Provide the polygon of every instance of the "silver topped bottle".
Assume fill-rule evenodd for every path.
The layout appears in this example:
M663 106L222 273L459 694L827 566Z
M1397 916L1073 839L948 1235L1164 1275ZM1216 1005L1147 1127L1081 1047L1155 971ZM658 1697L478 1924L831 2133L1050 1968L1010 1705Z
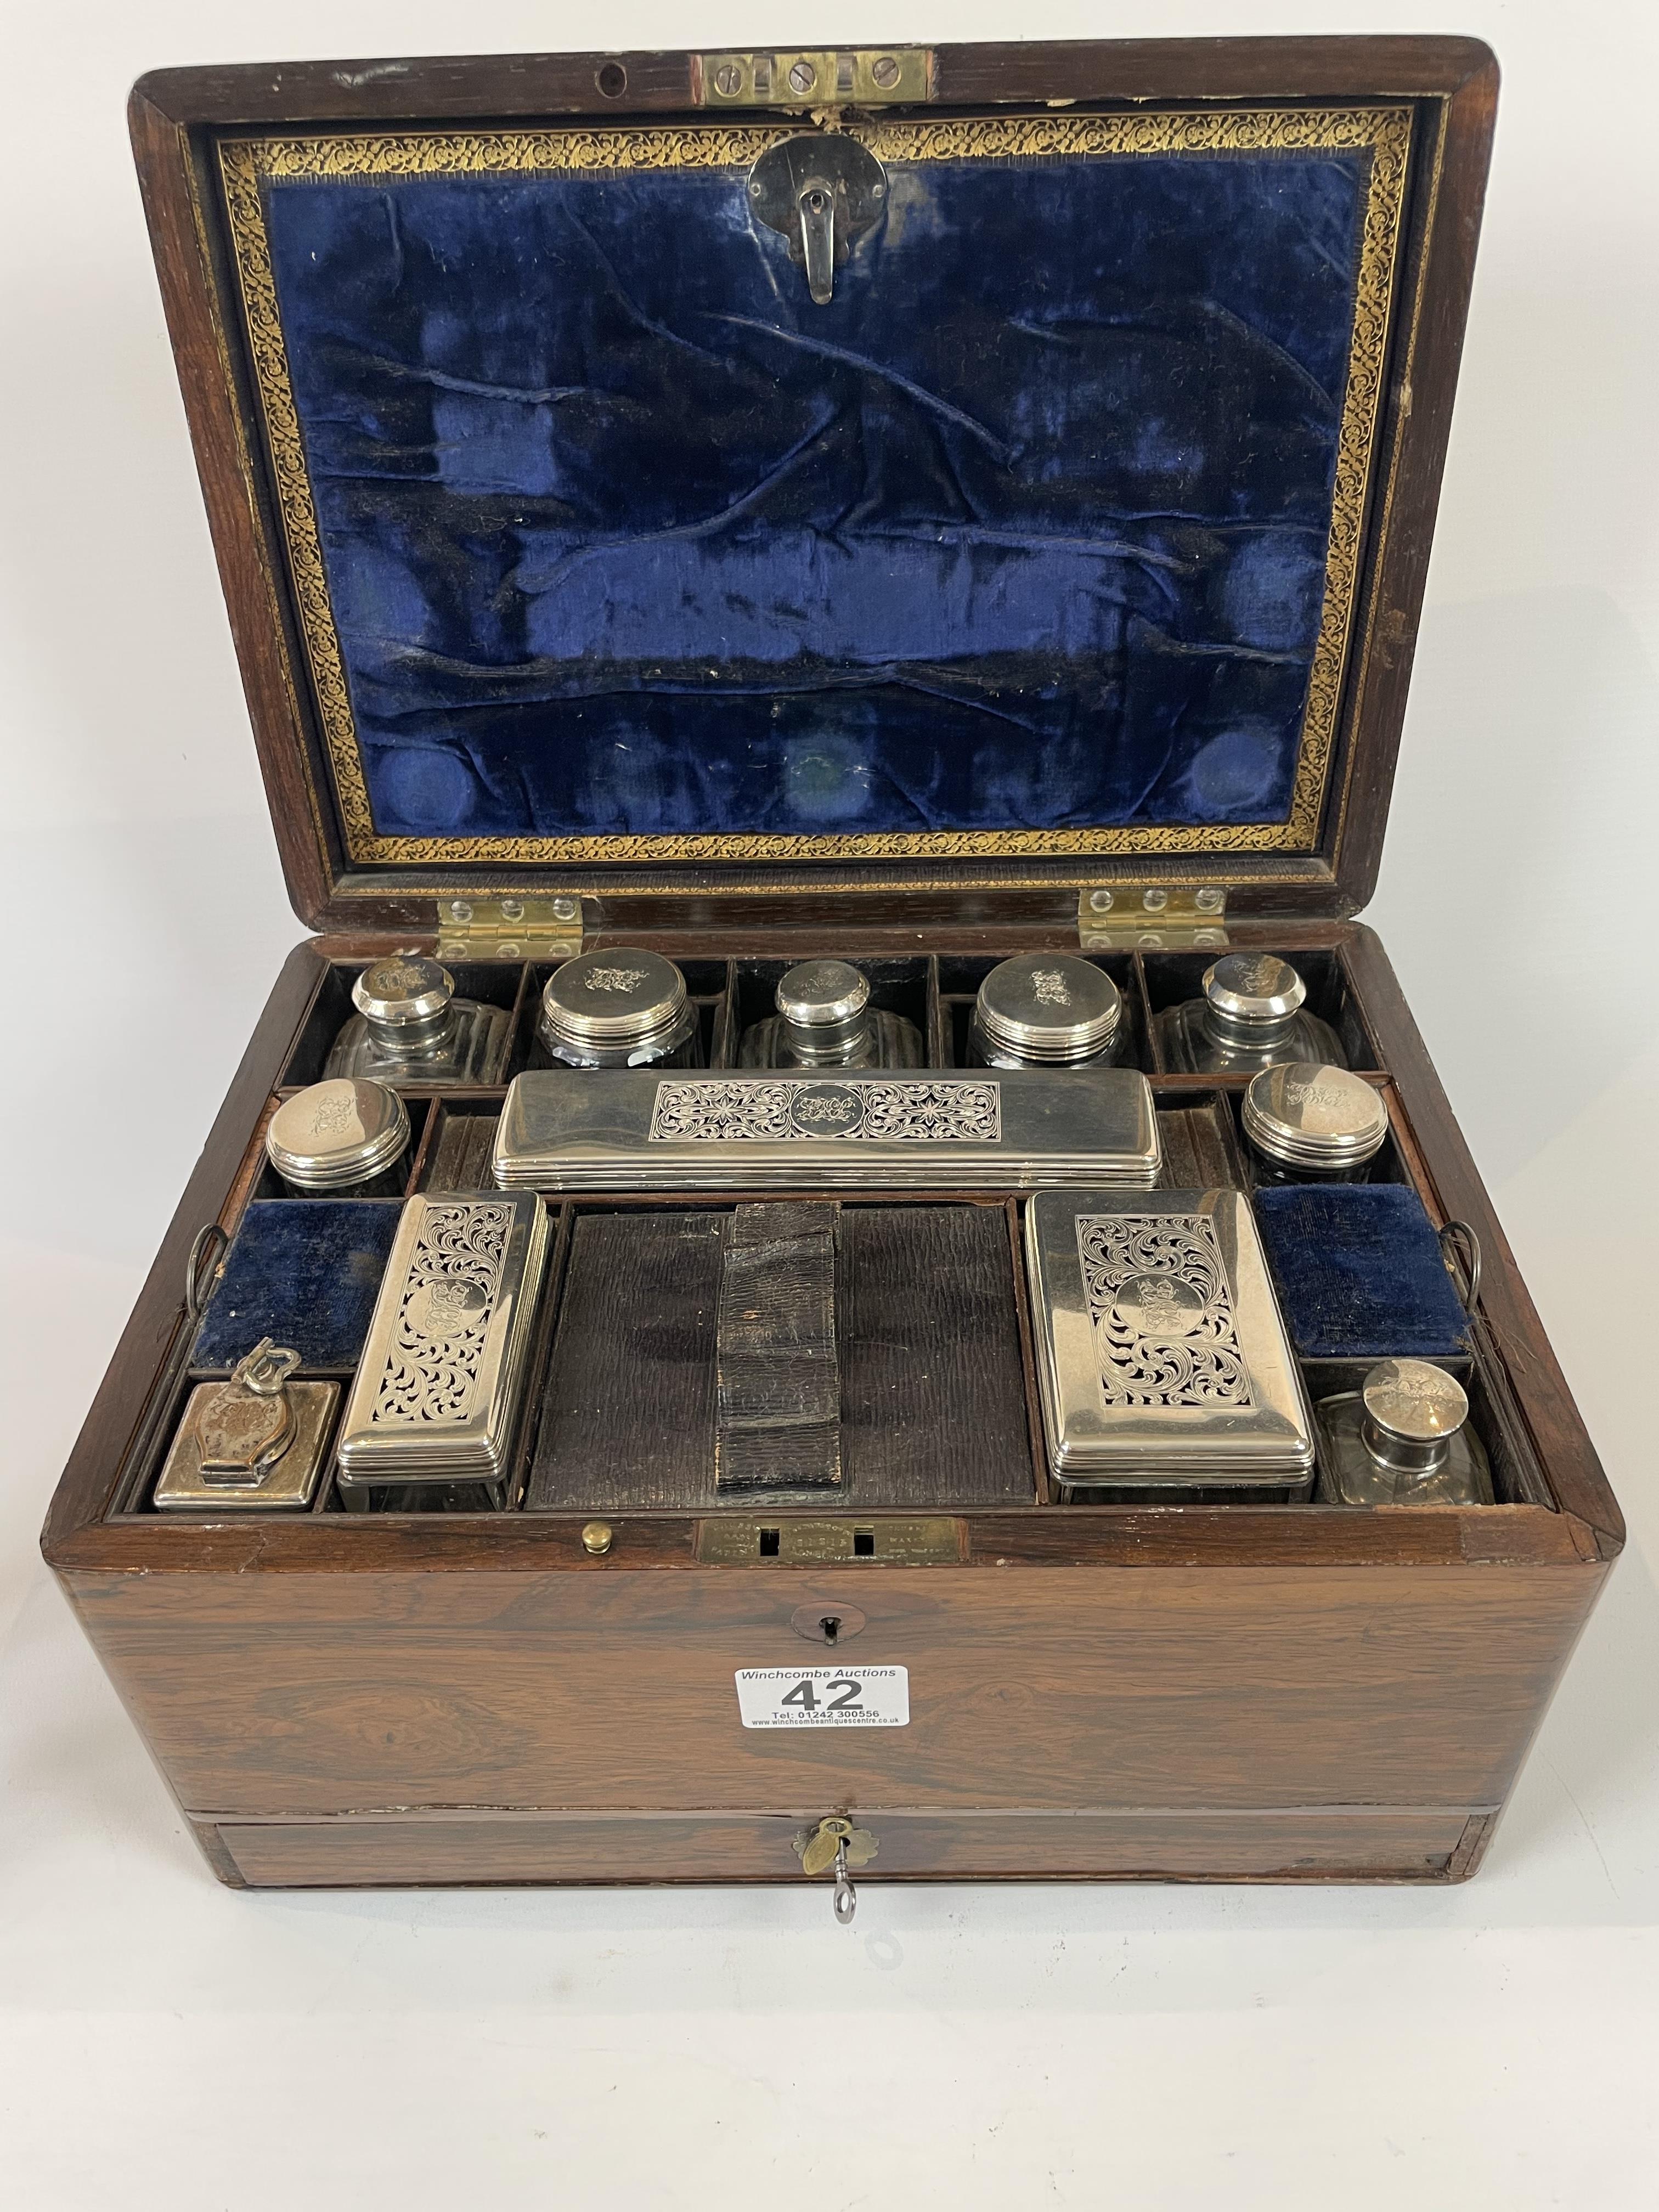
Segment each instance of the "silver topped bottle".
M544 985L537 1034L544 1050L558 1064L578 1067L700 1066L702 1062L696 1010L690 1000L684 976L675 963L653 952L619 947L584 954L562 963Z
M1481 1440L1468 1427L1468 1395L1455 1376L1427 1361L1404 1358L1383 1361L1370 1370L1359 1391L1328 1397L1316 1407L1320 1468L1317 1497L1322 1503L1355 1506L1420 1504L1474 1505L1494 1503L1490 1463Z
M325 1066L325 1078L365 1076L381 1081L421 1085L492 1085L501 1079L513 1018L507 1009L455 997L453 977L438 961L400 952L372 963L356 979L351 994L356 1012L338 1034Z
M1279 1182L1358 1181L1381 1148L1389 1131L1388 1111L1382 1095L1363 1079L1334 1065L1294 1062L1263 1070L1249 1083L1241 1104L1241 1120L1261 1180Z
M871 988L867 977L848 962L826 958L801 963L787 970L775 988L775 1013L749 1027L739 1047L739 1065L747 1067L920 1067L925 1064L925 1049L919 1029L903 1016L870 1006Z
M1202 996L1162 1010L1154 1024L1166 1067L1175 1073L1247 1072L1291 1060L1314 1061L1346 1068L1346 1054L1333 1028L1306 1008L1304 981L1291 964L1271 952L1229 953L1211 965L1202 978Z
M279 1106L266 1127L265 1149L271 1165L291 1188L309 1194L375 1195L398 1191L412 1128L407 1110L398 1093L374 1079L329 1079L299 1091Z
M1039 953L1011 957L993 969L980 986L970 1024L967 1058L971 1065L1000 1067L1112 1065L1119 1059L1125 1033L1122 996L1109 974L1086 959L1063 953Z

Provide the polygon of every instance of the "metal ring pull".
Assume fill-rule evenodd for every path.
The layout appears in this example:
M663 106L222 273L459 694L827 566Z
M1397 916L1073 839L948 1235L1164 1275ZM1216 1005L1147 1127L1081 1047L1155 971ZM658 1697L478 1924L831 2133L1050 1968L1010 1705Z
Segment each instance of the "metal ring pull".
M835 1884L831 1906L837 1923L843 1926L851 1926L858 1908L856 1889L848 1873L848 1848L844 1836L839 1842L835 1862Z
M194 1238L186 1263L185 1289L185 1311L187 1321L199 1322L207 1302L207 1287L230 1241L225 1231L216 1220L203 1225Z
M1482 1275L1482 1255L1479 1236L1470 1223L1459 1219L1448 1221L1437 1233L1441 1251L1466 1310L1473 1316L1480 1295Z

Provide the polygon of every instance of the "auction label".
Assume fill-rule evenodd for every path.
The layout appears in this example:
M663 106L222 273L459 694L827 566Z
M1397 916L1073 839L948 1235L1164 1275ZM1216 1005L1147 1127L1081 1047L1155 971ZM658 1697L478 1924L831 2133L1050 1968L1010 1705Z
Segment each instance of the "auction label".
M901 1666L829 1667L799 1668L773 1668L738 1669L735 1675L742 1724L747 1729L767 1729L905 1726L909 1721L908 1669Z

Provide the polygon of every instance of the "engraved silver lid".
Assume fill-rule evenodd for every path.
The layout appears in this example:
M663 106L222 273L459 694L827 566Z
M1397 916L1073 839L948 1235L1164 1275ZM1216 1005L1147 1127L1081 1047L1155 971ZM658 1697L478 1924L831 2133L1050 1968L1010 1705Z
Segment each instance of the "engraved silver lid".
M544 1043L627 1056L670 1049L689 1034L695 1019L683 975L674 963L655 952L615 946L581 955L560 965L544 988L538 1030Z
M1465 1425L1469 1411L1468 1395L1456 1378L1441 1368L1421 1359L1406 1358L1382 1361L1368 1371L1360 1394L1364 1410L1363 1435L1367 1451L1379 1464L1396 1472L1430 1473L1445 1462L1451 1438Z
M1328 1171L1364 1164L1378 1152L1389 1130L1387 1107L1380 1092L1360 1078L1335 1066L1291 1061L1264 1070L1253 1079L1244 1094L1241 1112L1244 1132L1261 1154L1281 1164Z
M266 1129L265 1147L271 1164L288 1183L306 1190L325 1191L366 1181L396 1161L406 1149L411 1133L409 1116L401 1096L386 1085L368 1079L340 1078L318 1082L280 1104Z
M870 987L867 978L852 964L838 959L818 959L799 963L788 969L776 986L775 1002L778 1013L792 1026L809 1029L842 1028L858 1021L869 1004Z
M441 1041L448 1027L454 986L453 975L437 962L415 954L397 953L378 959L363 970L352 987L352 1001L372 1030L380 1040L404 1050Z
M986 1040L1022 1060L1042 1063L1065 1063L1091 1058L1109 1047L1121 1019L1122 996L1109 975L1088 960L1060 952L1021 955L1001 963L984 978L976 998L975 1018Z
M1296 969L1276 954L1259 952L1239 952L1225 955L1205 971L1201 986L1205 1001L1204 1026L1214 1041L1221 1043L1264 1047L1285 1039L1306 998L1305 984Z

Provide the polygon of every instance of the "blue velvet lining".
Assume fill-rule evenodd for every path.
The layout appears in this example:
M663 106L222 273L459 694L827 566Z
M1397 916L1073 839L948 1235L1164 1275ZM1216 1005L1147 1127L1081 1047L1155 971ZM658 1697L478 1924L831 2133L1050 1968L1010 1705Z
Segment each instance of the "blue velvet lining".
M1263 1188L1253 1194L1261 1237L1293 1345L1304 1358L1451 1357L1467 1353L1467 1317L1445 1268L1435 1231L1416 1193L1399 1183Z
M1282 821L1288 813L1324 569L1364 204L1363 154L1293 152L894 165L887 210L817 308L779 235L752 222L739 169L266 182L275 283L376 828L397 835L810 834Z
M347 1369L355 1365L362 1349L402 1211L401 1200L279 1200L251 1204L231 1245L198 1334L191 1364L199 1369L228 1370L264 1335L298 1351L306 1369Z

